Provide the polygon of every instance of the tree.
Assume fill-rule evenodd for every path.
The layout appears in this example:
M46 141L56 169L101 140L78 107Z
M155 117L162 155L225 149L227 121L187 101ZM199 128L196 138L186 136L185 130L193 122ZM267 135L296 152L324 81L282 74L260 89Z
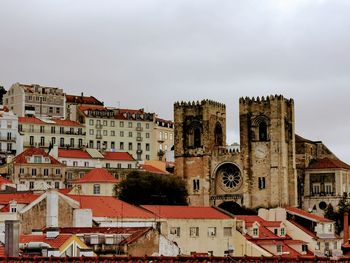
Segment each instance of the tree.
M127 179L121 182L117 187L117 195L119 199L137 205L143 205L147 204L158 205L187 205L187 198L188 194L185 183L181 178L173 175L143 173L136 171L134 171L127 175Z
M2 85L1 87L0 85L0 103L2 106L3 102L3 95L7 93L7 92Z

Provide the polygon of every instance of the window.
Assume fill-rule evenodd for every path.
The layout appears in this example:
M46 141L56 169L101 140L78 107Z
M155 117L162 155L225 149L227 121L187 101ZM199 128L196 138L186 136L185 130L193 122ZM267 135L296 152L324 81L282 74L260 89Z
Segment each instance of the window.
M78 166L78 162L77 161L73 161L73 166Z
M169 139L172 140L173 140L173 134L171 133L169 133Z
M89 142L89 148L94 148L94 142L95 141L91 140Z
M7 151L12 151L12 143L7 143Z
M106 163L106 168L110 168L110 163Z
M266 141L267 139L267 123L265 121L261 121L259 124L259 141Z
M43 171L44 176L48 176L49 172L49 169L45 168Z
M285 230L285 229L283 226L280 231L281 235L281 236L285 236L286 235Z
M115 149L115 142L112 141L111 144L111 148L112 150Z
M34 187L34 183L35 182L31 181L29 183L29 189L33 189Z
M276 244L276 250L278 254L281 254L282 252L282 245L278 244L277 246Z
M17 206L18 205L14 204L12 205L11 206L11 213L16 213L17 211Z
M30 125L29 128L29 132L34 132L34 125Z
M72 172L68 172L67 174L67 178L68 180L72 180Z
M145 136L146 138L150 138L150 133L146 133Z
M256 227L254 227L253 230L253 237L257 237L259 234L259 229Z
M24 173L24 168L20 168L19 173L19 174L23 175Z
M338 245L337 247L337 241L334 241L333 245L333 249L337 250L338 248L337 249Z
M162 140L163 138L163 134L160 130L159 135L159 139Z
M115 136L115 131L113 129L110 133L111 136Z
M171 235L175 236L180 237L180 227L171 227L170 230L170 235Z
M89 162L85 161L84 163L84 167L89 167Z
M107 130L103 130L103 136L107 136Z
M60 108L56 107L56 114L59 114L60 112Z
M89 133L90 135L94 135L94 130L93 129L89 129Z
M78 147L81 148L83 144L83 140L82 139L78 139Z
M131 141L128 145L128 150L132 150L133 146L132 148L132 144Z
M307 252L308 250L308 245L306 244L302 244L302 252Z
M199 179L194 179L193 182L193 192L198 192L200 189L200 183Z
M51 140L51 142L52 146L56 144L56 137L52 137Z
M328 194L332 194L333 190L332 192L332 184L330 183L325 183L325 193Z
M94 125L94 120L92 119L89 120L89 125L92 126Z
M168 133L166 132L164 132L164 139L167 140L168 138Z
M128 122L128 128L132 128L133 124L132 126L132 122Z
M51 128L51 133L53 133L54 135L55 131L55 127L53 125Z
M223 233L225 237L232 236L232 227L224 227L223 229Z
M131 133L130 131L128 134L128 137L132 137L133 135L132 131Z
M86 174L84 172L79 172L79 178L81 178Z
M60 175L61 174L61 170L59 169L54 170L56 171L56 175Z
M74 138L70 138L70 147L74 147Z
M120 137L124 137L124 131L120 131Z
M60 188L60 183L59 182L55 182L55 188L58 189Z
M265 177L259 177L258 180L258 185L259 189L265 189L266 185L265 184Z
M122 142L120 142L120 150L124 150L124 143Z
M201 132L200 128L196 127L194 130L193 135L194 133L194 142L193 146L196 147L201 147Z
M65 132L64 131L64 127L60 127L60 134L64 134Z
M34 136L30 136L29 140L30 142L29 141L31 147L32 146L34 145Z
M150 151L150 144L148 143L146 143L146 148L145 146L146 150L146 151Z
M45 131L45 127L44 126L40 126L40 133L44 133Z
M316 245L315 250L320 250L320 242L317 242Z
M198 237L199 235L199 227L190 227L190 237Z
M103 126L107 126L107 120L103 120Z
M93 194L98 195L100 194L100 185L98 184L94 184L93 189Z
M274 230L274 234L277 235L278 235L278 229L276 227Z
M216 227L208 227L208 235L209 237L213 237L216 236Z
M312 193L315 194L319 194L320 192L320 184L319 183L316 183L312 184Z
M129 170L130 169L132 168L132 164L128 164L127 166Z
M122 121L120 121L119 125L120 127L124 127L124 122Z
M118 163L117 165L117 169L118 167L119 169L123 167L122 166L121 163Z
M110 124L111 127L115 127L115 121L111 121Z
M37 174L37 170L34 168L32 168L32 176L36 176Z
M45 146L45 137L41 137L40 140L40 146Z
M146 123L146 129L149 129L149 123Z
M150 160L150 155L146 154L145 156L146 160Z
M60 147L64 147L64 138L60 138Z

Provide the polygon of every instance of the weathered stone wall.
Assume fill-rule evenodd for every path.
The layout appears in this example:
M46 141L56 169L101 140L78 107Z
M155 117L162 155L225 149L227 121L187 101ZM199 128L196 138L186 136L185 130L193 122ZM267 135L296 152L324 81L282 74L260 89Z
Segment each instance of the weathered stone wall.
M135 242L127 246L127 254L131 256L150 256L156 253L158 254L159 250L159 236L158 232L154 230L149 230L144 236L140 238Z

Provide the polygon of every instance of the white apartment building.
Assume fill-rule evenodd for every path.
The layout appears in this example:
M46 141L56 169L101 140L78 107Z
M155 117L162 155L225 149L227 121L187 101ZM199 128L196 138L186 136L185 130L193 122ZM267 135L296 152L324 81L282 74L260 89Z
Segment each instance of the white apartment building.
M174 144L174 123L171 121L158 118L155 119L154 128L152 134L152 144L156 146L152 148L153 152L152 151L152 156L158 156L158 159L164 161L174 161L172 148Z
M0 106L0 157L1 163L6 163L6 157L11 156L15 156L23 151L23 147L22 138L18 132L18 119L16 115L12 111L8 111L7 107Z
M74 121L51 118L19 117L19 130L23 136L23 146L25 149L31 147L38 147L48 149L54 145L57 144L59 148L81 149L85 144L85 127L79 123Z
M65 112L66 108L65 103L65 96L63 92L63 89L52 87L41 86L36 84L32 84L28 85L26 84L14 83L10 88L4 96L3 101L5 106L10 110L14 112L17 116L21 117L27 115L33 115L41 117L48 117L65 118Z

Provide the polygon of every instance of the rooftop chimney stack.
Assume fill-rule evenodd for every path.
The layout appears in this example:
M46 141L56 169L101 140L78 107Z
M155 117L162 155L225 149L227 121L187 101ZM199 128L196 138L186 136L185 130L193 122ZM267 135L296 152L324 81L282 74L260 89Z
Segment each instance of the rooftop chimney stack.
M6 256L11 257L18 257L19 255L19 221L17 220L6 220L5 223L5 250Z

